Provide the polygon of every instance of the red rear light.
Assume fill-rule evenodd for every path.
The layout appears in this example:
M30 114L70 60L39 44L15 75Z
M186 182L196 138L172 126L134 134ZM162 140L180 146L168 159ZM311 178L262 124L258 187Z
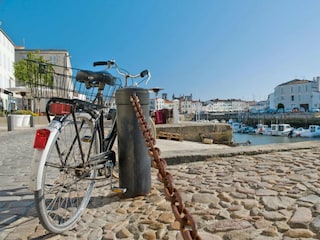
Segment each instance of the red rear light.
M48 139L50 135L50 130L46 129L40 129L36 131L35 139L34 141L34 145L33 147L37 149L44 149L46 145Z
M69 104L64 103L60 103L56 102L57 103L51 103L49 107L49 113L55 115L61 115L70 114L71 112L71 105Z

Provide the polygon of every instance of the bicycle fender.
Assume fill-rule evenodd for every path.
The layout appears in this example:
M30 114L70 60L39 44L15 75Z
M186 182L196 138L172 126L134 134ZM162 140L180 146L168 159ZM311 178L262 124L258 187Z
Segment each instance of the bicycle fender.
M38 191L42 188L41 183L44 168L46 160L48 153L51 149L54 146L53 141L55 141L57 133L58 133L59 129L58 127L54 126L54 124L50 124L46 129L50 130L50 134L45 148L43 150L41 149L35 149L32 161L31 168L31 174L29 180L29 189L32 191Z

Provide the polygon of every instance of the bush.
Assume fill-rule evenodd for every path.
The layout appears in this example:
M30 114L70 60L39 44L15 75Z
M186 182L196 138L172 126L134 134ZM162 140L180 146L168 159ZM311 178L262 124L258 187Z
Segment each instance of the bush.
M34 113L30 110L18 110L11 112L11 114L14 114L19 115L17 114L22 115L26 115L39 116L39 114Z

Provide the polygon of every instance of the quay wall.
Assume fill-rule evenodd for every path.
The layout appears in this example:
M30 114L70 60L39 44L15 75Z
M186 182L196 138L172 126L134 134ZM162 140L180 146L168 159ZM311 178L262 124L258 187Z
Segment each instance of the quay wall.
M200 122L186 121L178 124L157 124L156 127L157 135L161 132L180 134L183 138L183 140L198 142L202 142L204 138L211 139L213 140L213 143L226 144L232 144L232 129L230 125L225 123Z
M252 126L256 126L256 124L261 123L269 125L272 123L286 123L290 124L294 127L303 127L307 128L308 126L313 124L320 125L320 113L307 112L303 112L291 113L293 112L285 113L259 113L237 112L232 112L228 113L216 113L202 114L200 117L201 119L210 121L215 119L220 121L223 120L227 121L231 119L235 121L242 122L247 125Z

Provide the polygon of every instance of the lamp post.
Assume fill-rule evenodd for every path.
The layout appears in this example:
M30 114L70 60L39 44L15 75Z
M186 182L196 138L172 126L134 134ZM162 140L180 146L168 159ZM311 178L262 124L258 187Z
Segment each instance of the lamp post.
M20 92L20 94L22 97L22 110L26 110L25 104L25 100L26 92Z

